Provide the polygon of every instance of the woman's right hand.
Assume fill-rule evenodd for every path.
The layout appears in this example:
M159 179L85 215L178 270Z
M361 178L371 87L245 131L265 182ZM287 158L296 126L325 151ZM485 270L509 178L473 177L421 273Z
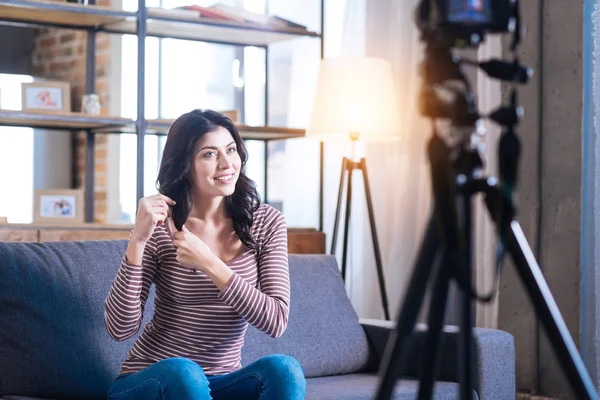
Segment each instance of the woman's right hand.
M160 194L154 195L142 198L139 202L137 215L131 239L139 243L146 243L151 237L157 225L164 223L167 218L171 213L170 210L170 206L175 205L175 201L164 195Z

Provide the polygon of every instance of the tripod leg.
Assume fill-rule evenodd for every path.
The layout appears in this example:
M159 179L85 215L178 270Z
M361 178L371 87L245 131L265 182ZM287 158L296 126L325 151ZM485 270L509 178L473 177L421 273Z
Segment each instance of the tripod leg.
M540 318L554 350L555 351L573 389L577 399L583 400L599 398L583 361L556 304L541 270L535 258L517 221L512 221L507 238L507 247L509 251L528 294L534 306L535 311Z
M386 321L390 319L386 289L379 246L374 214L366 164L366 161L363 157L360 162L360 167L362 171L365 191L366 195L372 238L377 271L380 290L382 305Z
M337 237L339 221L340 211L342 199L342 194L345 174L347 167L348 160L345 156L342 161L342 164L340 180L338 192L337 204L335 216L334 227L332 236L331 249L331 254L335 255L336 246L337 242Z
M345 282L346 275L347 257L348 240L350 221L351 210L352 192L352 178L353 168L352 161L347 160L347 164L348 176L347 191L346 204L345 217L343 245L342 264L342 277Z
M397 319L396 326L392 331L386 345L386 349L380 367L380 380L375 399L380 400L390 400L396 381L403 373L407 349L407 340L413 331L424 299L429 278L441 246L436 220L433 215L429 221L405 294L403 300L402 306Z
M507 233L506 239L506 247L512 258L518 273L537 314L542 322L552 346L578 400L598 399L598 395L584 363L572 338L540 268L530 248L526 238L518 222L513 220ZM497 187L492 192L486 196L486 205L497 226L504 221L498 221L497 203L507 201ZM503 215L509 214L503 211Z
M459 362L458 368L460 385L459 390L461 400L472 400L473 396L474 383L473 368L473 336L472 332L473 322L473 304L471 296L463 290L460 294L461 313L460 317ZM470 194L464 194L460 197L461 205L461 220L463 224L462 228L464 240L461 250L461 262L456 264L456 268L462 268L464 272L464 276L469 278L468 283L472 283L472 207Z
M450 280L451 263L448 263L445 255L437 271L437 275L432 290L432 295L428 320L427 343L425 347L424 362L422 366L418 397L419 400L428 400L432 398L433 393L434 383L438 375L439 361L440 338L444 322L444 317L448 295Z

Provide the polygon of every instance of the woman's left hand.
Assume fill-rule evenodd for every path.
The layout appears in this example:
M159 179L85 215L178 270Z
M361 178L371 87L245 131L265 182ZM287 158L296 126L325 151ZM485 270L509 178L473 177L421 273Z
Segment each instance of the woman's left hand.
M182 231L175 231L173 235L173 245L177 248L176 259L180 263L191 268L205 272L215 260L216 257L207 245L198 237L192 233L184 226Z

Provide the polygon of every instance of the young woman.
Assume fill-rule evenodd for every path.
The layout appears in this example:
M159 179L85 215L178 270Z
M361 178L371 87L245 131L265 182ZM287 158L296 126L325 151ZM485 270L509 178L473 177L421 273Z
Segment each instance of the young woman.
M287 327L290 298L286 225L283 215L277 210L260 202L254 184L242 171L248 156L243 141L230 119L214 111L194 110L178 118L169 130L157 181L160 194L141 199L135 223L126 252L105 303L105 321L108 332L116 340L124 340L136 334L140 327L150 287L154 282L156 290L154 315L134 344L107 396L112 400L147 399L191 400L226 399L296 400L305 398L306 385L303 372L297 360L285 355L271 355L241 369L241 351L248 322L276 339Z

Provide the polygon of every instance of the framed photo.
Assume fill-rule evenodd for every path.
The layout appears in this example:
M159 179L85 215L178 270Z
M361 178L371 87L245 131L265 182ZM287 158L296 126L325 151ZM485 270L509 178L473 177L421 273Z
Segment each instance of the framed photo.
M41 81L37 82L22 83L22 111L38 111L60 113L71 113L71 107L70 85L68 82L48 81Z
M84 201L83 190L79 189L57 189L51 190L46 189L35 191L34 212L34 223L59 223L84 224Z

